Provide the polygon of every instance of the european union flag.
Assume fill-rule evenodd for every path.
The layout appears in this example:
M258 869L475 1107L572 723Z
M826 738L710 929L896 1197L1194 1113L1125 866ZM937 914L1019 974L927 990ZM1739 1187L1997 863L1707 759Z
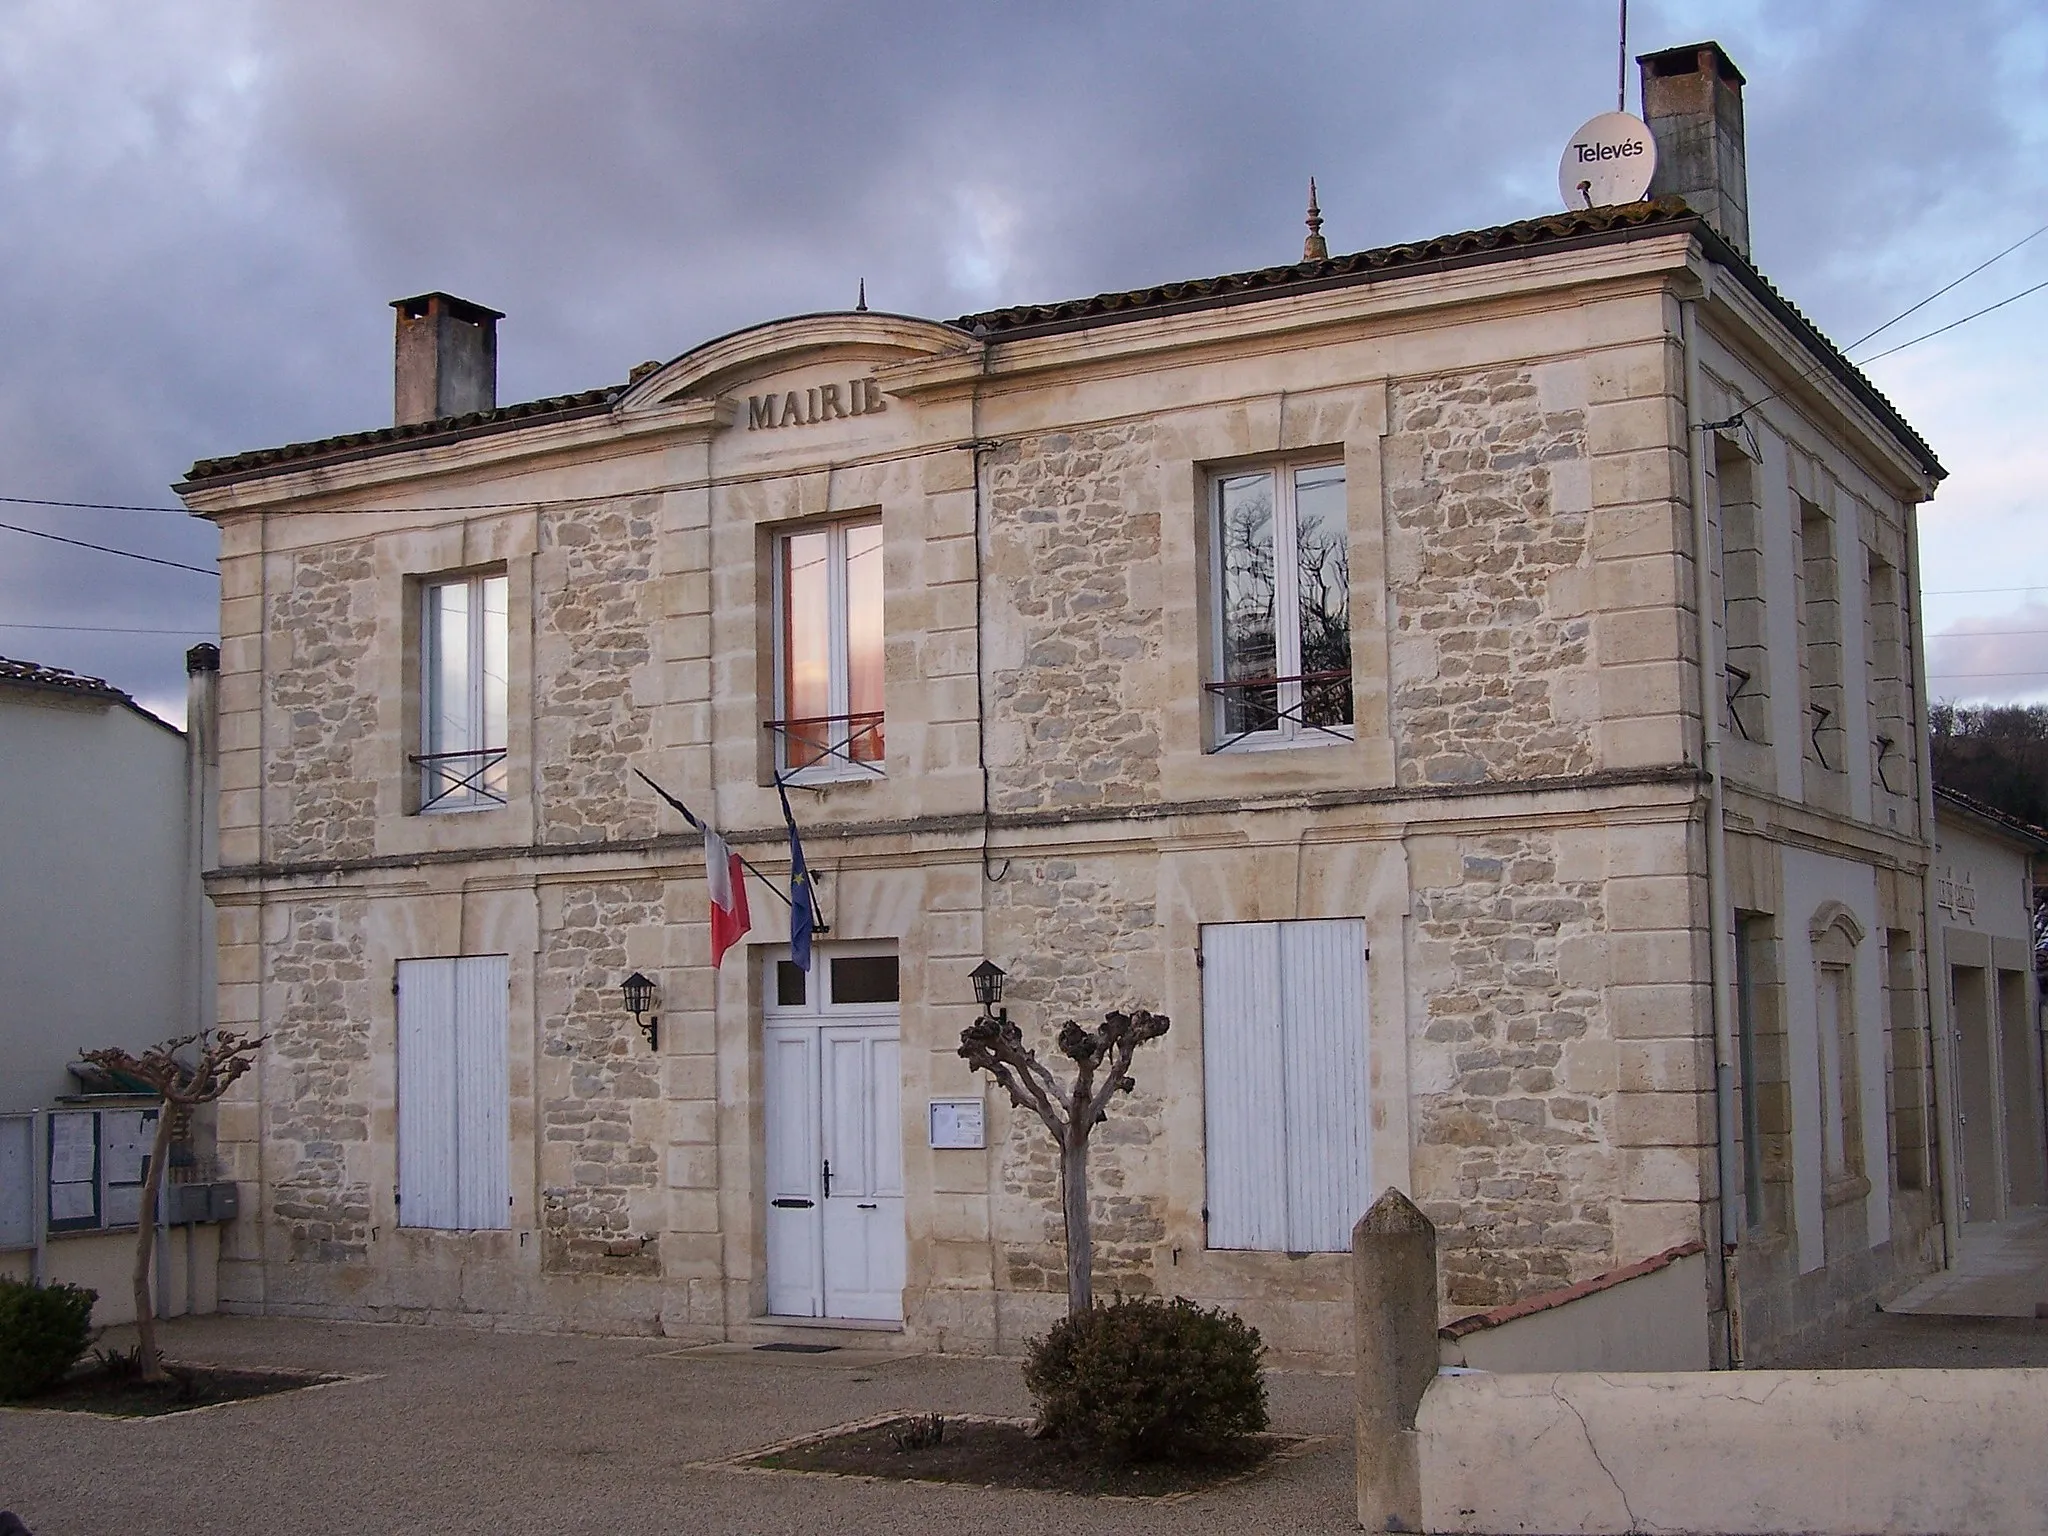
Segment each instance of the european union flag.
M815 898L796 823L782 782L778 778L777 787L788 830L791 856L790 931L793 963L806 974L811 966L813 933L817 925Z

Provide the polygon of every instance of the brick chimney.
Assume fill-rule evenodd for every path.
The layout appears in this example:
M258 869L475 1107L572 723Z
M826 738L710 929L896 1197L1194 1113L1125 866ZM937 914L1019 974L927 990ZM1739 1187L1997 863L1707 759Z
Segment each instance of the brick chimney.
M1658 162L1649 192L1652 197L1675 195L1681 197L1746 258L1750 250L1742 89L1745 80L1717 42L1708 41L1639 56L1644 117L1657 144Z
M496 324L502 313L438 291L392 302L397 313L395 355L395 423L403 427L496 408Z

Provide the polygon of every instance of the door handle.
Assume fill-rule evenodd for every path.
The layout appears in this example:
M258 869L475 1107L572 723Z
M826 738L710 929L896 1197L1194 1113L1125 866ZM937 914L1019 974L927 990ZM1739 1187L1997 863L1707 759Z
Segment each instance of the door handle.
M878 1208L877 1204L873 1202L860 1202L857 1206L858 1209L865 1210L874 1210Z
M813 1208L814 1204L813 1200L802 1198L776 1198L770 1202L774 1208L785 1209Z
M829 1158L823 1162L823 1194L829 1200L831 1193L830 1187L832 1178Z

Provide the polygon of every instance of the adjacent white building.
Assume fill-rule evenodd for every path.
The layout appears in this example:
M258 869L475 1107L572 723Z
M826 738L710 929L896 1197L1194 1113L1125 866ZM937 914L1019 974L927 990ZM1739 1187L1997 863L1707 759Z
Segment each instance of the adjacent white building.
M2033 937L2034 859L2048 851L2048 836L1954 790L1937 789L1937 841L1931 879L1934 892L1930 923L1936 982L1945 988L1949 1007L1952 1096L1950 1176L1955 1180L1950 1204L1965 1232L1980 1223L2003 1221L2025 1208L2048 1205L2048 1115L2044 1115L2043 1045Z
M200 724L190 739L105 681L30 662L0 658L0 1274L74 1281L100 1290L96 1322L122 1321L133 1314L127 1275L154 1100L146 1096L86 1093L70 1069L82 1049L117 1046L133 1050L204 1027L214 1016L213 913L200 879L212 849L212 803L204 777L209 743ZM187 1227L167 1249L160 1296L163 1311L210 1310L216 1227ZM196 723L211 720L218 650L202 645L188 655Z

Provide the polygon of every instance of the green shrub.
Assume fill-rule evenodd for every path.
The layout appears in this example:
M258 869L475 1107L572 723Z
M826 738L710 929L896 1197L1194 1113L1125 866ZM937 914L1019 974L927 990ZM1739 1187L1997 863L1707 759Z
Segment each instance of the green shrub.
M0 1401L27 1397L57 1384L85 1352L91 1337L90 1320L97 1292L68 1284L45 1286L0 1277Z
M1043 1429L1081 1452L1112 1461L1172 1459L1228 1452L1242 1436L1262 1431L1269 1425L1265 1389L1258 1365L1264 1349L1257 1330L1229 1311L1204 1309L1187 1300L1122 1299L1067 1317L1032 1345L1024 1377L1036 1403Z

